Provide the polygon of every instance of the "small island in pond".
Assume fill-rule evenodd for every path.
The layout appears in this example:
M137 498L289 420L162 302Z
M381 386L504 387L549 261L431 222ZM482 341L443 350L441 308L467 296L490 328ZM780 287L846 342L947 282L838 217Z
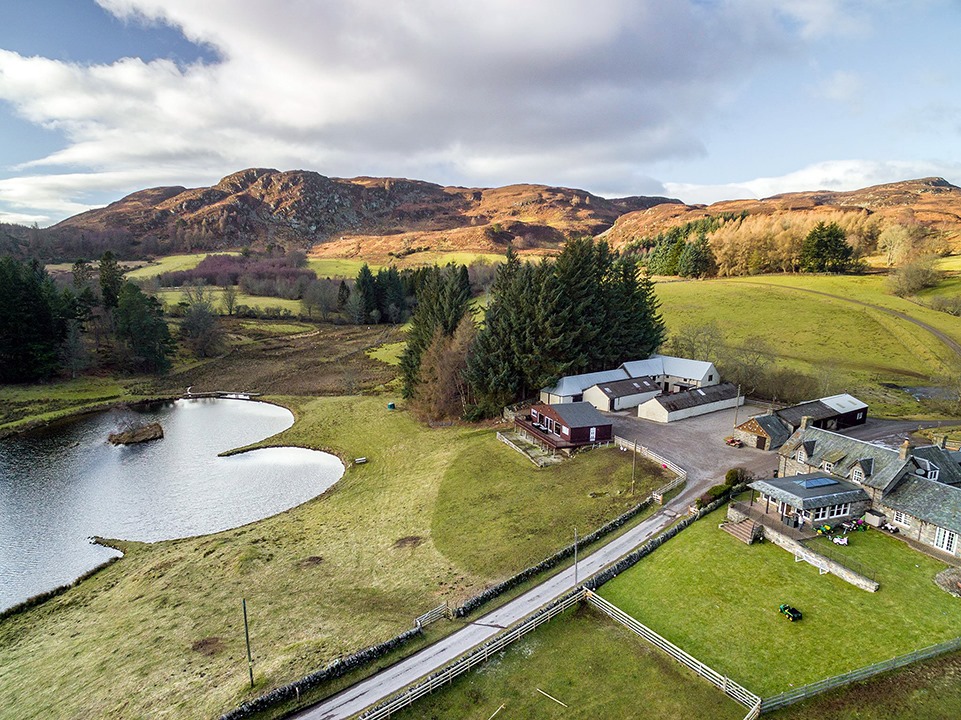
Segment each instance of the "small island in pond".
M163 429L159 423L151 423L116 433L112 433L108 436L108 440L111 444L118 445L126 445L140 443L162 439L164 436Z

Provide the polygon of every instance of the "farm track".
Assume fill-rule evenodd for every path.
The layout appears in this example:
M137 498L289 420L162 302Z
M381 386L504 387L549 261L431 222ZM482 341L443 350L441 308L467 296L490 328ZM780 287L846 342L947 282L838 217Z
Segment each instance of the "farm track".
M756 282L744 282L740 284L768 287L812 294L857 305L889 315L909 322L923 329L937 338L954 353L959 362L961 362L961 344L943 332L926 323L903 312L843 296L805 288L791 287L772 283Z

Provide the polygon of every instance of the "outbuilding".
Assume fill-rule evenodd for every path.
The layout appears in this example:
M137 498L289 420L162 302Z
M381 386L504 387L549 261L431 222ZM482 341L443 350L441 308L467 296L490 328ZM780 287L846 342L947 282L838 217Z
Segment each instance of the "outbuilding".
M554 449L561 449L609 443L613 437L612 423L602 415L588 402L574 402L554 405L537 403L531 407L529 416L515 418L515 426L542 444Z
M633 408L661 393L661 388L652 377L639 377L630 379L598 383L585 390L583 394L583 400L589 402L597 409L603 411L616 411Z
M744 397L740 395L737 386L731 383L721 383L721 384L697 388L668 395L657 396L638 406L638 417L658 422L666 423L735 407L744 404Z

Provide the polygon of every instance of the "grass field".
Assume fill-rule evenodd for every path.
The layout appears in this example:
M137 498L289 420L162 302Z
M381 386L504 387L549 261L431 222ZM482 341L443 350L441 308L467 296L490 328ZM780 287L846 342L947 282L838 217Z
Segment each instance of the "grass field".
M602 595L694 656L764 697L961 635L961 601L941 591L931 580L944 566L891 537L875 531L855 535L847 551L856 559L876 569L881 587L875 594L860 590L832 575L820 575L815 567L795 561L792 555L770 543L746 546L717 528L721 515L696 523L649 557L602 588ZM804 620L792 624L776 611L780 603L792 604L804 613Z
M738 347L751 337L763 337L776 350L778 363L824 380L833 392L848 391L869 402L874 416L916 416L925 413L920 404L904 392L887 388L882 384L921 385L961 369L961 361L947 345L923 328L882 311L848 302L845 298L908 314L961 342L961 319L940 313L886 293L884 276L825 276L791 275L657 283L656 290L669 331L715 321L725 334L727 342Z
M406 346L406 342L402 341L400 342L390 343L382 345L372 350L368 351L368 356L374 359L392 366L399 366L400 362L400 358Z
M428 429L416 423L404 411L387 411L383 398L280 398L298 417L294 426L268 443L331 449L344 458L367 456L369 463L351 468L327 495L264 521L215 535L154 544L120 543L126 557L86 582L39 607L0 622L0 707L23 708L23 718L70 717L210 717L274 686L302 676L337 657L409 628L415 616L447 599L453 603L522 568L544 548L555 549L568 544L574 525L586 531L601 518L597 508L607 506L616 515L619 506L604 496L590 500L589 493L622 484L624 469L610 466L616 478L608 484L576 473L559 483L549 482L552 470L540 470L494 438L494 431L459 427ZM507 472L517 491L488 498L492 535L485 539L459 505L444 501L450 483L493 487L502 481ZM511 524L516 503L540 504L555 521L535 537L509 535L496 526ZM461 533L472 542L485 542L490 556L482 573L449 554L451 541ZM255 657L256 689L248 690L239 602L242 597L247 599ZM465 442L491 460L480 465L462 452ZM629 459L616 455L629 470Z
M125 278L130 279L144 279L168 272L194 269L206 257L211 254L230 255L239 255L239 252L227 251L215 253L201 253L166 256L159 258L155 261L126 273Z
M361 259L344 258L309 257L306 265L320 278L355 278L365 261ZM374 274L380 269L380 265L373 263L367 263Z
M296 315L301 312L301 304L299 300L289 300L281 298L253 296L237 291L236 305L244 305L261 310L269 308L276 308L285 309ZM180 302L185 302L186 298L182 290L168 289L162 289L154 294L159 300L167 305L175 305ZM224 291L220 288L209 288L208 291L215 309L224 313L222 297Z
M955 720L961 716L961 653L956 653L908 667L816 698L767 715L771 720L805 720L809 718L830 718L834 720Z
M451 686L423 698L408 710L391 715L399 720L487 720L503 705L499 718L569 718L587 720L602 718L668 718L691 717L740 720L746 711L708 683L622 627L589 608L582 607L558 617L518 641L477 669L455 680ZM565 708L538 692L538 688L570 706Z

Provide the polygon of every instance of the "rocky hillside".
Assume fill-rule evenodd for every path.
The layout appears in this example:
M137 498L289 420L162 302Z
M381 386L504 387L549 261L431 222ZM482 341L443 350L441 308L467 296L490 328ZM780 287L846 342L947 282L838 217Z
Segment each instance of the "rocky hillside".
M891 224L923 226L939 237L944 244L956 250L961 249L961 189L940 178L925 178L881 185L845 192L818 191L781 194L759 200L736 200L719 202L708 206L676 204L662 205L621 215L604 235L614 247L652 237L673 227L706 217L745 213L757 219L766 217L768 226L789 223L807 225L819 220L838 221L842 224L873 224L878 231Z
M52 236L68 237L124 234L144 253L275 244L342 255L360 252L405 254L421 248L453 250L492 250L511 241L523 247L554 247L572 233L596 234L608 229L622 214L676 201L665 198L635 197L608 200L581 190L533 185L516 185L495 189L450 187L403 179L371 178L337 179L306 171L281 172L269 169L249 169L228 176L210 188L163 187L140 191L102 208L74 216L49 229Z

